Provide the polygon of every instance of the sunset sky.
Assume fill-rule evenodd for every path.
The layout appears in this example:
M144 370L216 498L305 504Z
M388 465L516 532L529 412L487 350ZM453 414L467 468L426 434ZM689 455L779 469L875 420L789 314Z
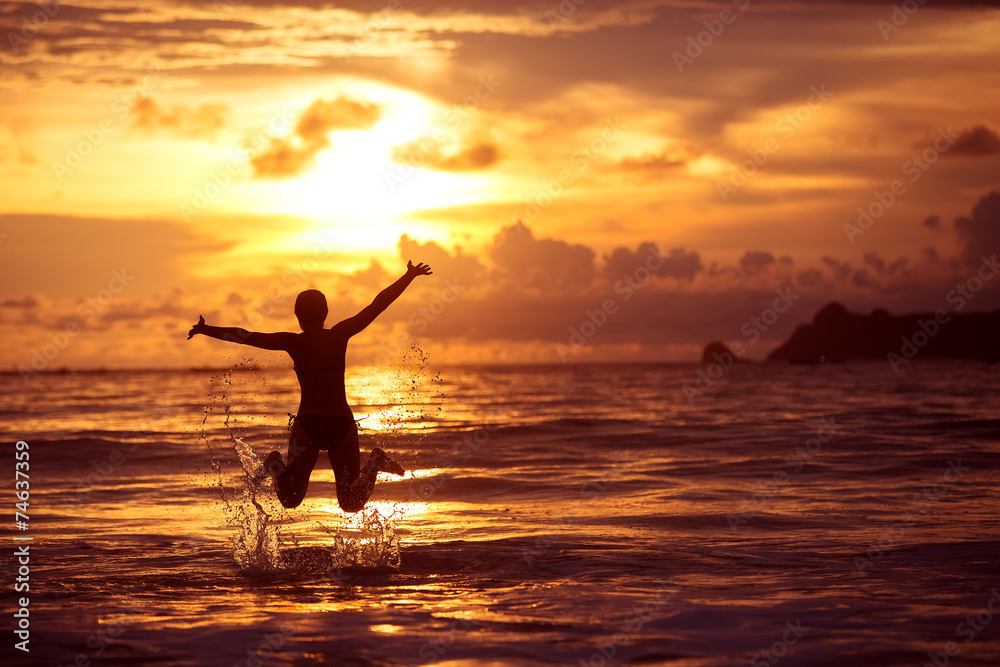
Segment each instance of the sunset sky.
M0 3L0 320L2 369L223 366L252 351L185 335L200 313L212 324L297 332L291 306L298 291L315 286L330 297L330 324L354 314L403 271L408 258L434 267L351 346L350 363L399 358L411 334L436 363L694 359L711 340L741 342L759 360L831 299L864 313L881 306L896 314L947 308L946 293L973 276L1000 246L1000 192L1000 13L995 2L818 2L665 0L529 2L346 2L95 0L76 3ZM766 332L747 325L776 300L777 289L795 301ZM1000 278L975 295L966 311L1000 308ZM288 364L278 353L254 352L261 364Z

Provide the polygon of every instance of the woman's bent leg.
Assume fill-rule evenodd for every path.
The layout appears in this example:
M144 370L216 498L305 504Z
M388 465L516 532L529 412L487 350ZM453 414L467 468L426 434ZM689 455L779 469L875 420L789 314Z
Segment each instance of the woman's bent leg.
M275 490L280 501L285 508L295 508L302 502L307 490L309 478L318 458L318 449L311 441L299 421L295 419L289 439L288 460L286 466L275 475Z
M352 513L360 511L364 507L371 495L379 472L384 471L400 475L404 474L402 467L392 460L379 448L373 449L364 467L360 467L360 453L357 430L355 425L337 446L330 449L329 454L331 465L335 472L336 483L339 506L346 512Z
M360 511L364 506L371 494L377 477L378 469L372 465L371 457L363 471L360 467L360 452L358 435L356 425L352 424L339 444L331 447L328 453L331 465L334 471L339 505L346 512L354 513Z

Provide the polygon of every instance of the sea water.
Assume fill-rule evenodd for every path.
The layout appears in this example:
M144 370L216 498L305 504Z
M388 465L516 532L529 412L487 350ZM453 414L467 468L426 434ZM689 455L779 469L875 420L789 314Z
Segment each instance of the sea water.
M5 618L3 665L507 665L511 664L842 665L1000 665L999 493L1000 429L997 367L916 361L897 374L885 363L802 366L748 363L702 377L696 364L440 367L423 362L390 369L348 369L347 392L361 426L362 455L380 445L409 471L403 479L382 474L365 512L349 516L339 509L330 465L322 454L301 507L284 510L256 466L273 448L283 452L299 392L291 370L258 370L71 373L0 376L8 505L1 570ZM30 517L24 530L15 527L15 442L26 441L30 455ZM30 654L15 648L20 597L28 598ZM30 545L27 577L14 556L16 545Z

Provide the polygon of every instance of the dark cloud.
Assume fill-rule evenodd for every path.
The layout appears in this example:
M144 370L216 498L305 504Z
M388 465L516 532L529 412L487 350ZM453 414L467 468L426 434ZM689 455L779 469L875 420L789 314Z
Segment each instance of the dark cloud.
M799 286L808 288L816 286L822 283L824 279L824 275L823 272L817 269L809 269L799 273L796 278L796 282Z
M949 156L982 156L1000 153L1000 136L985 126L979 125L961 133L959 137L944 155Z
M740 267L746 275L754 275L761 272L776 261L775 257L772 253L764 251L747 251L740 260Z
M155 132L160 130L186 137L212 137L225 126L229 110L225 104L204 104L194 109L180 105L172 106L169 110L159 106L151 97L141 97L132 109L133 119L131 127L149 133Z
M892 276L904 270L909 264L908 258L901 258L891 263L888 263L874 251L863 254L864 264L871 268L879 275Z
M852 268L849 263L842 262L832 257L826 255L822 257L822 261L830 270L833 276L838 280L844 280L850 276L853 272Z
M331 145L327 135L331 132L341 130L368 130L381 118L381 109L378 105L342 96L329 101L319 99L309 106L300 118L292 136L271 138L269 146L251 160L257 178L281 179L294 177L306 171L314 162L317 153Z
M480 0L470 5L476 12L489 16L511 16L536 15L547 21L545 12L551 12L566 19L575 18L585 14L612 10L631 11L644 7L656 6L665 8L694 9L705 11L704 7L721 9L733 6L731 0L718 0L714 3L693 3L689 0L660 0L656 3L645 0L569 0L561 5L551 0ZM811 6L850 5L865 5L884 7L884 0L800 0L794 4L784 0L754 0L754 6L776 9L804 9ZM301 7L313 9L329 7L332 3L328 0L260 0L220 0L220 4L230 5L237 10L241 7ZM402 0L399 4L401 10L421 16L456 13L462 6L445 0L427 1L412 3ZM374 3L369 0L344 0L336 3L336 7L364 13L377 14L386 10L387 2ZM997 6L999 0L956 0L940 4L940 9Z
M879 273L884 273L886 268L885 261L874 252L867 252L863 257L865 264L873 268Z
M855 286L866 289L873 289L879 287L879 284L875 278L865 269L859 269L851 276L851 281Z
M474 257L463 254L461 247L457 247L453 256L434 242L421 243L405 234L400 237L398 244L401 259L411 261L415 264L421 262L430 265L435 274L443 278L454 279L464 283L472 283L483 269L482 264Z
M595 254L590 248L554 239L536 239L530 229L521 223L502 229L495 237L489 254L496 267L504 273L512 282L541 290L554 289L562 291L586 289L596 277Z
M940 217L936 215L927 217L923 222L923 225L932 229L936 230L940 229Z
M663 265L655 274L665 277L670 277L682 280L692 280L697 274L703 270L703 266L699 254L693 250L689 252L682 248L673 248L666 254L666 258Z
M639 245L635 252L623 247L615 248L611 254L604 257L604 274L610 281L616 281L628 276L634 276L640 267L645 267L658 277L671 278L688 281L692 280L703 268L699 255L695 251L689 252L682 248L676 248L666 253L662 252L657 245L651 242L644 242Z
M0 304L0 308L12 308L28 310L36 308L42 303L34 296L28 295L20 298L11 298L3 300Z
M1000 252L1000 194L994 191L983 197L973 208L971 217L961 217L955 220L954 225L962 245L960 254L963 262L968 266L975 266L979 264L983 256L989 257L994 254Z

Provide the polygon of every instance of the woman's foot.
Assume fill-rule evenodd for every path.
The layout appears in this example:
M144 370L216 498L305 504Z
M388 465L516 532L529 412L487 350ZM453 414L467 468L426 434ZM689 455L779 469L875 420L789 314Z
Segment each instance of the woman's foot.
M380 448L372 448L371 456L375 458L376 464L379 471L392 473L399 476L403 476L405 472L401 465L392 459Z
M281 454L277 451L271 451L267 456L263 462L264 470L273 477L280 475L285 469L285 464L281 458Z

